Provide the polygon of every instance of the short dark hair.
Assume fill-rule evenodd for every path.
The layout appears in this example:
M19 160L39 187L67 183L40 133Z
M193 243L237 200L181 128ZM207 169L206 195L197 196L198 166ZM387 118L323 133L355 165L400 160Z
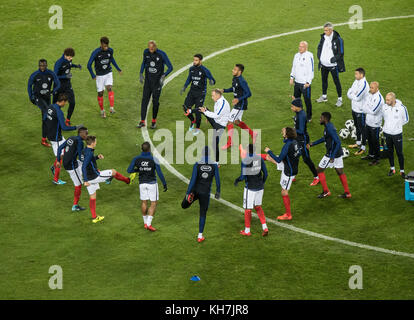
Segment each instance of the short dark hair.
M40 66L40 63L46 63L47 65L47 60L43 58L41 59L40 59L38 63L39 63Z
M146 141L146 142L143 143L141 147L142 151L145 152L150 152L151 148L151 147L150 143Z
M104 44L109 45L109 38L105 36L104 36L100 38L100 42Z
M361 67L354 70L358 72L365 76L365 70Z
M297 137L296 129L291 127L285 127L286 133L286 137L289 139L296 139Z
M57 102L65 101L68 101L68 98L66 94L65 93L61 93L58 95Z
M323 117L329 122L331 119L331 113L329 112L324 112L320 115Z
M203 55L201 54L195 54L194 57L196 57L200 59L201 60L203 60Z
M239 68L239 69L243 74L244 69L244 65L242 64L238 64L234 65L238 68Z
M96 141L96 136L87 136L86 139L86 144L89 145L90 145Z
M64 51L64 55L66 56L70 56L73 57L75 56L75 52L73 48L69 47L70 48L66 48Z
M80 132L87 131L89 130L85 127L83 126L79 128L77 132L78 132L78 136L80 133Z

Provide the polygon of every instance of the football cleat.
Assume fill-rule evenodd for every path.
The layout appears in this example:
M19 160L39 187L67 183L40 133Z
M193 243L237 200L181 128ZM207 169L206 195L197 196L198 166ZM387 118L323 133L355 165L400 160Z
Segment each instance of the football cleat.
M43 140L41 141L41 145L42 145L46 147L51 147L51 144L46 141L47 140Z
M148 229L148 228L147 224L144 224L144 228L147 229Z
M114 107L110 107L110 114L112 114L116 113L116 110L115 112Z
M389 173L388 171L388 176L391 176L395 174L395 169L390 169Z
M194 200L194 193L191 192L187 197L187 201L190 203L192 203Z
M406 176L404 172L400 172L400 176L404 179L406 178Z
M113 177L111 177L106 180L105 181L106 184L111 184Z
M85 210L85 208L80 206L77 204L78 205L73 205L72 208L72 212Z
M269 233L268 228L266 228L265 230L264 228L262 235L263 237L268 235L268 231Z
M200 243L204 241L206 239L203 237L201 238L197 238L197 241Z
M357 152L356 152L353 154L358 156L361 155L365 152L365 150L360 148Z
M317 197L321 199L322 198L323 198L327 197L331 195L331 192L329 191L325 192L323 192L317 196Z
M316 98L316 102L320 103L323 102L327 102L328 100L329 99L322 97L324 96L320 96L317 100Z
M149 128L154 129L155 129L157 125L156 126L156 122L152 122L151 127Z
M58 185L62 185L67 183L66 182L59 179L60 180L54 181L56 180L52 180L54 184Z
M141 128L146 126L144 125L146 125L144 121L140 121L137 125L136 127Z
M338 99L335 105L337 107L341 107L343 103L342 100L343 99Z
M188 131L192 131L194 128L194 123L191 123L190 127L189 127Z
M317 186L315 185L319 184L320 181L319 178L314 178L312 182L311 181L310 186Z
M357 148L360 146L358 144L354 144L352 145L348 145L348 148Z
M291 220L292 218L293 217L289 214L286 213L282 215L277 217L277 220Z
M296 182L296 178L295 177L292 181L292 182Z
M246 236L251 236L251 232L246 233L244 230L241 230L240 233L241 235Z
M353 196L349 193L344 193L337 196L340 198L342 198L347 199L345 198L350 198Z
M193 131L193 135L198 135L200 133L200 129L199 128L195 128Z
M102 118L106 118L106 115L105 110L101 110L101 116Z
M155 229L152 225L148 225L150 226L147 226L147 230L152 231L152 232L156 231L156 227Z
M91 221L94 223L96 223L102 221L104 218L104 216L97 216L96 218Z

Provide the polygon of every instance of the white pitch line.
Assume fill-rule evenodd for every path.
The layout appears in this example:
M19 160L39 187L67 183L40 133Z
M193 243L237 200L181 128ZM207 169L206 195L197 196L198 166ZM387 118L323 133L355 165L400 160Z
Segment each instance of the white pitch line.
M277 226L310 236L351 246L383 253L414 258L414 254L377 247L350 241L325 235L300 228L296 227L292 225L279 222L270 218L266 218L267 221ZM241 43L215 52L207 56L203 59L204 61L231 50L252 44L272 39L299 33L316 30L320 30L324 26L319 26L311 28L303 29L269 36ZM174 175L186 184L189 184L190 180L184 176L179 172L163 157L161 155L156 148L153 148L153 152L156 158ZM399 19L414 18L414 15L409 15L403 16L378 18L362 20L363 23ZM215 199L213 193L209 197L239 212L244 213L244 209L224 199ZM192 66L192 62L175 72L165 80L164 86L184 72L188 70L188 68ZM153 145L152 141L148 133L147 127L142 127L142 133L143 139L150 142ZM351 22L343 22L345 23L334 24L335 27L351 24ZM257 214L252 213L253 217L258 218ZM148 107L151 103L150 100Z

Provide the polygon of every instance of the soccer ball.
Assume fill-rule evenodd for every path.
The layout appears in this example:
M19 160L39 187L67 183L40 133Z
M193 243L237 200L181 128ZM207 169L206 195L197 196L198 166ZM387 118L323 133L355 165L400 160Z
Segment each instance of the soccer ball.
M347 120L345 123L345 127L350 131L354 130L352 129L355 128L354 121L351 119Z
M355 140L357 140L356 129L354 128L351 132L351 138Z
M349 150L344 147L342 147L343 154L343 158L344 158L348 157L350 153Z
M350 135L350 131L348 129L344 128L339 131L339 136L343 139L349 138L347 137Z

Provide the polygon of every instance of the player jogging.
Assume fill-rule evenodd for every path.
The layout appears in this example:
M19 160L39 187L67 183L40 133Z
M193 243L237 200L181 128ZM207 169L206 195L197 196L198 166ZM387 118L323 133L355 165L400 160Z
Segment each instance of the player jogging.
M255 209L262 225L263 232L262 236L268 236L268 229L266 223L266 218L261 205L264 191L264 185L268 175L265 163L263 159L260 155L255 154L253 144L249 144L248 151L248 156L241 161L241 175L235 179L234 184L236 187L239 182L244 180L245 184L243 198L243 207L245 210L245 229L240 231L240 234L244 236L251 236L250 227L252 210Z
M45 119L45 115L46 111L50 104L50 98L52 91L52 86L54 86L54 90L53 93L57 91L60 87L60 82L55 73L47 68L47 61L44 59L40 59L38 65L39 69L32 73L28 81L28 93L30 101L35 105L41 110L42 120L42 135L41 144L44 146L49 147L52 145L47 142L47 129Z
M98 102L101 112L101 117L106 119L106 114L104 108L103 99L103 95L105 88L108 92L108 96L110 107L110 112L111 114L115 113L114 106L114 92L112 91L113 79L112 68L111 63L117 69L120 75L122 75L122 70L118 66L114 58L114 50L109 47L109 39L106 37L102 37L100 40L100 47L94 50L91 55L87 65L89 71L93 80L96 80L96 84L98 95ZM93 62L96 76L92 69Z
M99 184L103 182L107 182L108 183L114 178L127 184L131 183L130 182L130 178L124 176L118 172L113 169L99 171L97 165L96 160L105 158L102 154L94 155L94 151L97 143L97 140L95 136L87 136L86 141L86 147L82 152L81 157L81 161L83 161L82 167L82 171L84 182L90 196L90 209L92 216L92 222L96 223L103 220L105 216L100 216L96 214L96 193L100 188Z
M320 182L323 188L323 192L317 198L324 198L332 195L328 188L324 171L327 168L335 168L336 171L340 179L344 189L344 193L338 196L341 198L351 198L351 194L348 187L347 178L343 170L344 166L343 161L341 143L334 125L330 122L331 118L331 114L328 112L322 112L320 119L320 124L325 126L324 132L324 136L320 139L314 142L310 143L311 147L324 142L326 147L326 153L321 160L317 169Z
M78 204L81 194L81 190L83 182L82 173L82 162L77 158L80 158L84 146L83 142L86 138L88 134L88 131L86 127L80 127L78 130L78 135L70 137L59 146L57 153L57 161L56 166L60 168L61 156L64 149L63 160L63 166L70 176L75 186L74 191L74 200L73 202L72 211L80 211L86 209Z
M164 192L167 191L167 184L158 161L151 153L151 147L149 142L144 142L141 147L142 152L139 156L134 157L126 171L131 174L131 181L135 178L137 172L139 176L139 184L141 207L144 223L144 228L150 231L156 231L152 224L157 204L159 198L158 185L156 175L160 178L164 188ZM147 203L148 199L150 202L150 207Z
M183 94L190 83L191 82L190 90L187 95L183 106L184 114L188 117L191 122L189 130L190 132L194 129L193 134L198 135L201 122L201 114L199 108L203 106L206 94L207 86L207 78L210 85L215 85L215 80L211 73L207 68L202 65L203 56L200 54L195 54L193 58L193 66L190 67L188 77L183 87L180 91L180 94ZM195 109L191 110L193 105L195 105ZM193 114L193 113L195 113L195 120ZM197 126L194 128L194 124Z
M284 145L278 157L266 146L265 151L277 164L277 169L282 171L281 172L280 184L282 188L281 193L286 212L282 215L277 217L278 220L292 220L290 198L288 192L294 179L298 172L299 157L302 151L300 144L297 140L297 134L295 129L290 127L286 127L282 129L282 135L284 139Z
M71 79L72 77L71 68L79 68L81 71L81 65L72 64L72 60L75 55L75 52L73 48L66 48L63 54L60 59L55 62L54 71L61 83L60 89L57 92L54 97L54 104L56 101L58 93L63 93L67 95L69 103L69 107L67 112L66 123L69 127L71 117L73 113L75 106L75 96L72 88Z
M226 145L221 148L224 150L228 149L232 144L232 137L234 128L234 124L238 126L242 129L248 130L249 134L252 138L254 145L257 133L248 127L242 120L243 111L247 110L248 101L246 100L251 96L251 92L247 83L242 74L244 70L244 64L236 64L232 71L233 74L232 87L227 89L222 89L222 92L226 93L229 92L233 92L234 98L232 101L233 108L230 114L230 119L227 127L228 129L228 140Z
M67 183L59 179L60 171L60 166L57 166L57 154L59 147L65 142L65 138L62 135L62 130L66 131L70 131L78 129L83 125L73 126L68 126L66 125L63 112L60 108L64 107L68 100L67 96L64 94L59 94L58 98L56 103L48 107L45 114L45 119L47 130L47 136L52 145L52 148L54 153L55 159L54 163L51 167L52 172L54 176L53 183L59 185Z
M220 182L219 169L216 163L210 159L209 155L210 155L209 147L207 145L203 150L202 156L200 160L194 164L191 179L184 199L181 205L183 209L189 208L194 201L199 200L200 213L199 218L199 231L197 239L199 243L205 240L203 236L207 211L209 206L211 185L214 177L216 181L216 191L215 198L220 199Z

